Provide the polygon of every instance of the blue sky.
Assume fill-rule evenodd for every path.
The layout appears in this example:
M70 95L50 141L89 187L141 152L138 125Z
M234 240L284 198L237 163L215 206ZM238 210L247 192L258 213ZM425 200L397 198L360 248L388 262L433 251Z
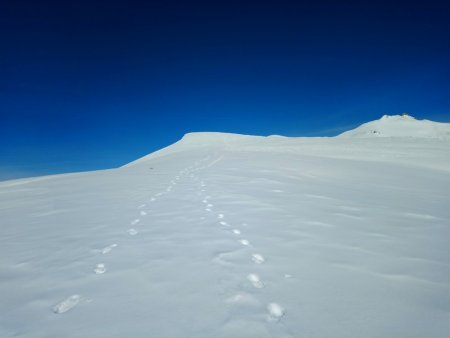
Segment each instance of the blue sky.
M450 123L450 8L445 2L347 1L274 1L270 2L220 1L17 1L0 3L0 71L0 179L117 167L176 141L187 131L215 131L262 135L278 134L292 136L333 135L385 114L396 114L406 111L417 117Z

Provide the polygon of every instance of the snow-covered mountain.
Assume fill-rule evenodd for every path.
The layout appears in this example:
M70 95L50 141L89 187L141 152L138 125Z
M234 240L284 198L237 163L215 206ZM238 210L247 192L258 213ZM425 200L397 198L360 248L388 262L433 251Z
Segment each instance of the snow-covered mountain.
M450 330L450 141L443 137L356 138L352 137L312 138L261 137L218 133L191 133L173 145L117 169L0 182L0 337L176 337L361 337L447 337ZM389 117L372 123L385 135L405 137L404 131L392 134L400 117Z
M337 137L355 138L378 137L412 137L427 138L450 139L450 123L442 123L426 120L418 120L411 116L406 114L402 115L393 115L395 116L384 115L381 119L362 124L362 125L352 130L342 133Z

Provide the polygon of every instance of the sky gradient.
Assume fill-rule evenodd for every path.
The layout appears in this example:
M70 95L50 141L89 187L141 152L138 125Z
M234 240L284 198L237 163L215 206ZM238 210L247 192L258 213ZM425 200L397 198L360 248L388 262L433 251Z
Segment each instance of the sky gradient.
M450 7L445 2L347 1L274 1L270 2L220 1L22 1L18 0L0 3L0 71L0 179L117 167L177 141L187 132L214 131L261 135L279 134L289 136L331 136L386 114L396 114L406 111L419 118L450 122Z

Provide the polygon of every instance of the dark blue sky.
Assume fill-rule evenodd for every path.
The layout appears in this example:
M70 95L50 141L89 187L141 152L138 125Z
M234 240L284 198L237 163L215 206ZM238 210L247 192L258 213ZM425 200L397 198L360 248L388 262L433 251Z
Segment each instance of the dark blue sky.
M450 8L445 1L398 2L394 1L204 1L15 1L0 2L0 179L115 167L126 163L176 141L187 131L216 131L263 135L276 134L291 136L333 135L383 115L407 111L416 117L450 122Z

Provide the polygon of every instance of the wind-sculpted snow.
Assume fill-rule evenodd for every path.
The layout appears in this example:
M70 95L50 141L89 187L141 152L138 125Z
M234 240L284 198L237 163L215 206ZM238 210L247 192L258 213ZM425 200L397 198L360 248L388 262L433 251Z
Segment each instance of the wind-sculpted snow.
M298 139L207 134L191 134L177 144L120 169L0 183L0 337L193 337L309 337L358 338L392 337L447 337L450 330L450 194L450 144L446 140L334 139Z

